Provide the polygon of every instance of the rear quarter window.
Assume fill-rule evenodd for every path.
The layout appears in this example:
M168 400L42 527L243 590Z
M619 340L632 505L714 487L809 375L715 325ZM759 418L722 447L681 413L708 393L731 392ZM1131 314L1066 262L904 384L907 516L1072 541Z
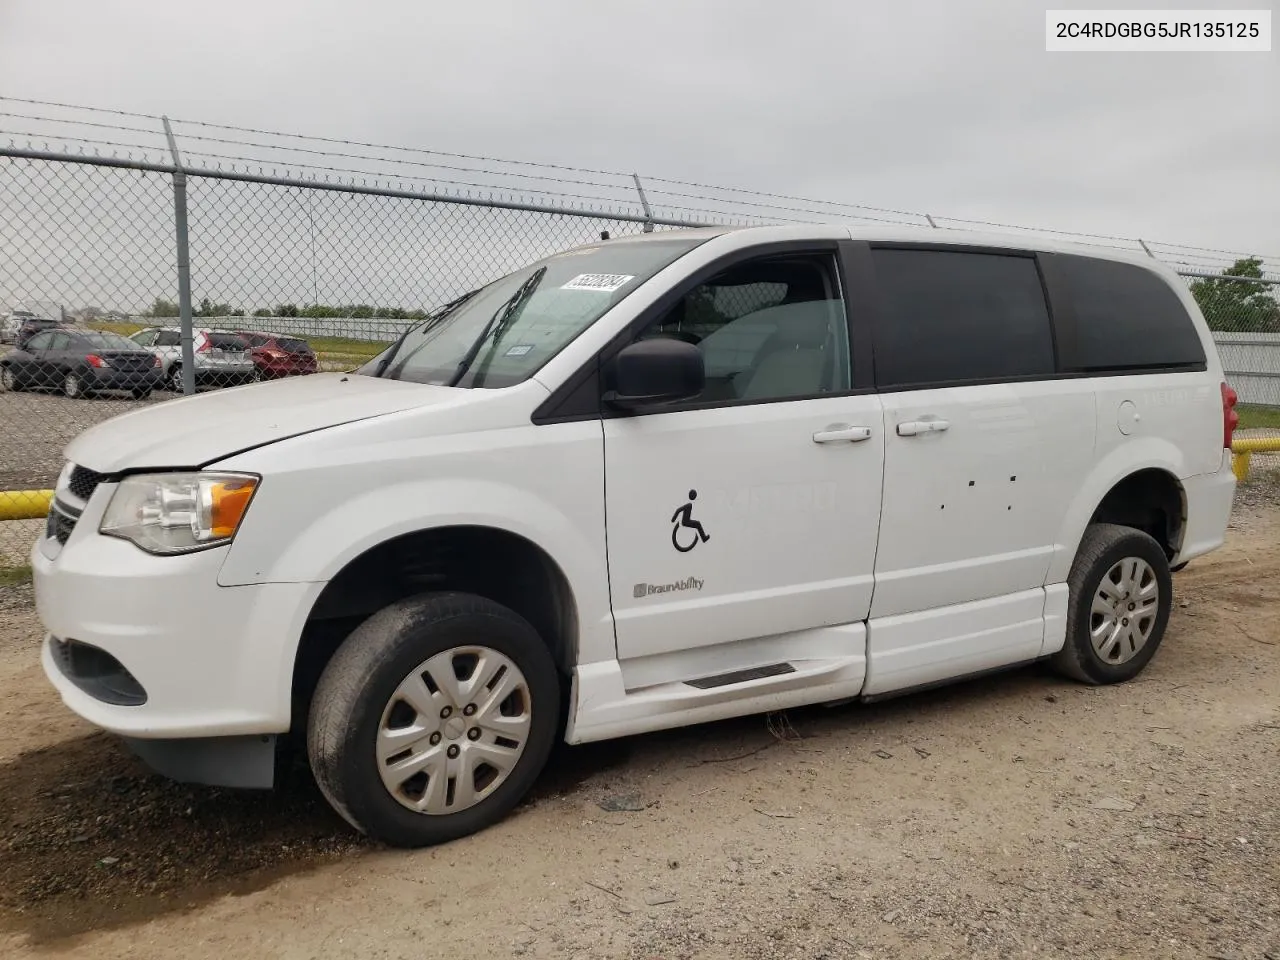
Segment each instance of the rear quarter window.
M1122 262L1072 255L1054 256L1074 318L1074 343L1064 344L1064 367L1074 371L1099 372L1150 369L1204 369L1206 360L1202 342L1193 321L1177 294L1160 276L1140 266Z

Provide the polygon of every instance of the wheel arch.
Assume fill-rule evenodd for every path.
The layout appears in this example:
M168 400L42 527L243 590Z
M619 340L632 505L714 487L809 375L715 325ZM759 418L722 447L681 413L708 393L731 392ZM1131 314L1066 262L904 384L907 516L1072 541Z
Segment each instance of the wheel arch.
M1097 464L1073 499L1061 523L1046 582L1050 584L1065 582L1085 533L1091 523L1104 522L1141 529L1153 535L1171 559L1176 556L1186 530L1187 498L1182 480L1188 473L1182 451L1172 443L1154 438L1145 438L1137 443L1118 448Z
M292 695L295 713L305 710L323 669L352 630L374 613L392 603L420 593L449 590L475 594L511 609L529 622L546 643L562 673L571 670L578 658L579 608L570 580L551 552L528 537L499 526L482 523L457 523L425 527L388 536L346 560L317 596L307 616L293 658Z

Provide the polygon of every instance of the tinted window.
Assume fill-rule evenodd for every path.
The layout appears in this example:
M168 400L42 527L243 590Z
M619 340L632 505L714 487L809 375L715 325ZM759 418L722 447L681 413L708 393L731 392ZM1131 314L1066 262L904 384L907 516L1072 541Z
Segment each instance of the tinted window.
M691 290L672 309L642 332L639 338L672 337L694 343L702 350L708 384L699 401L771 400L813 396L849 390L850 380L846 319L833 259L827 255L754 260L731 268Z
M1064 360L1071 368L1091 371L1154 367L1200 366L1206 359L1195 325L1172 288L1158 275L1137 265L1079 256L1061 255L1055 258L1060 266L1077 323L1074 348Z
M268 344L271 339L268 335L251 333L242 335L247 342L253 347L262 347Z
M996 380L1051 375L1055 369L1052 336L1045 298L1034 258L1027 257L912 249L876 249L872 251L879 305L874 334L877 384L882 387Z
M137 344L145 347L150 346L154 343L156 336L156 331L143 331L133 335L130 339Z
M235 334L214 332L207 335L211 348L226 351L245 351L246 343L243 338Z
M30 337L26 342L24 349L31 351L47 349L52 339L52 334L46 332L42 332Z
M311 352L309 345L304 341L299 339L284 337L278 337L276 342L280 349L286 352L298 354L306 354Z
M180 346L180 337L177 331L162 330L158 332L155 346Z
M74 338L65 333L57 333L52 336L51 350L66 350L72 345Z

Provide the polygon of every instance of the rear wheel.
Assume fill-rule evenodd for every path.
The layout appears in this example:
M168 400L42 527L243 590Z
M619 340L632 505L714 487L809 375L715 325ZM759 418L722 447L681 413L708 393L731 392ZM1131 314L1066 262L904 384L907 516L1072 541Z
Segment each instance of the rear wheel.
M0 390L7 392L16 392L21 389L15 376L9 365L0 366Z
M168 386L169 390L175 393L183 393L183 369L181 363L175 363L170 369L168 380Z
M81 378L76 372L70 371L64 377L62 386L64 395L72 399L84 397L87 393Z
M325 668L313 697L308 725L308 755L319 786L333 807L357 829L395 846L416 847L450 841L481 830L504 817L533 785L553 746L560 713L560 681L551 653L529 623L511 610L475 595L439 592L406 599L381 610L354 631Z
M1092 524L1086 531L1069 577L1069 602L1065 646L1050 660L1054 668L1062 674L1089 684L1118 683L1134 678L1146 667L1161 643L1172 606L1172 579L1164 549L1149 535L1133 528L1109 524Z

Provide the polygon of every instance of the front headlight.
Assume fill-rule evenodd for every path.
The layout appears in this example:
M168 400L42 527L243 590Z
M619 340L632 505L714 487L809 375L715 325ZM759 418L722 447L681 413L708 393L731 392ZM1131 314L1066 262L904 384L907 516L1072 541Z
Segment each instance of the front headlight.
M233 473L162 473L128 476L120 481L108 505L99 528L102 534L126 539L148 552L158 554L182 553L227 542L233 537L245 514L260 479L257 475Z

